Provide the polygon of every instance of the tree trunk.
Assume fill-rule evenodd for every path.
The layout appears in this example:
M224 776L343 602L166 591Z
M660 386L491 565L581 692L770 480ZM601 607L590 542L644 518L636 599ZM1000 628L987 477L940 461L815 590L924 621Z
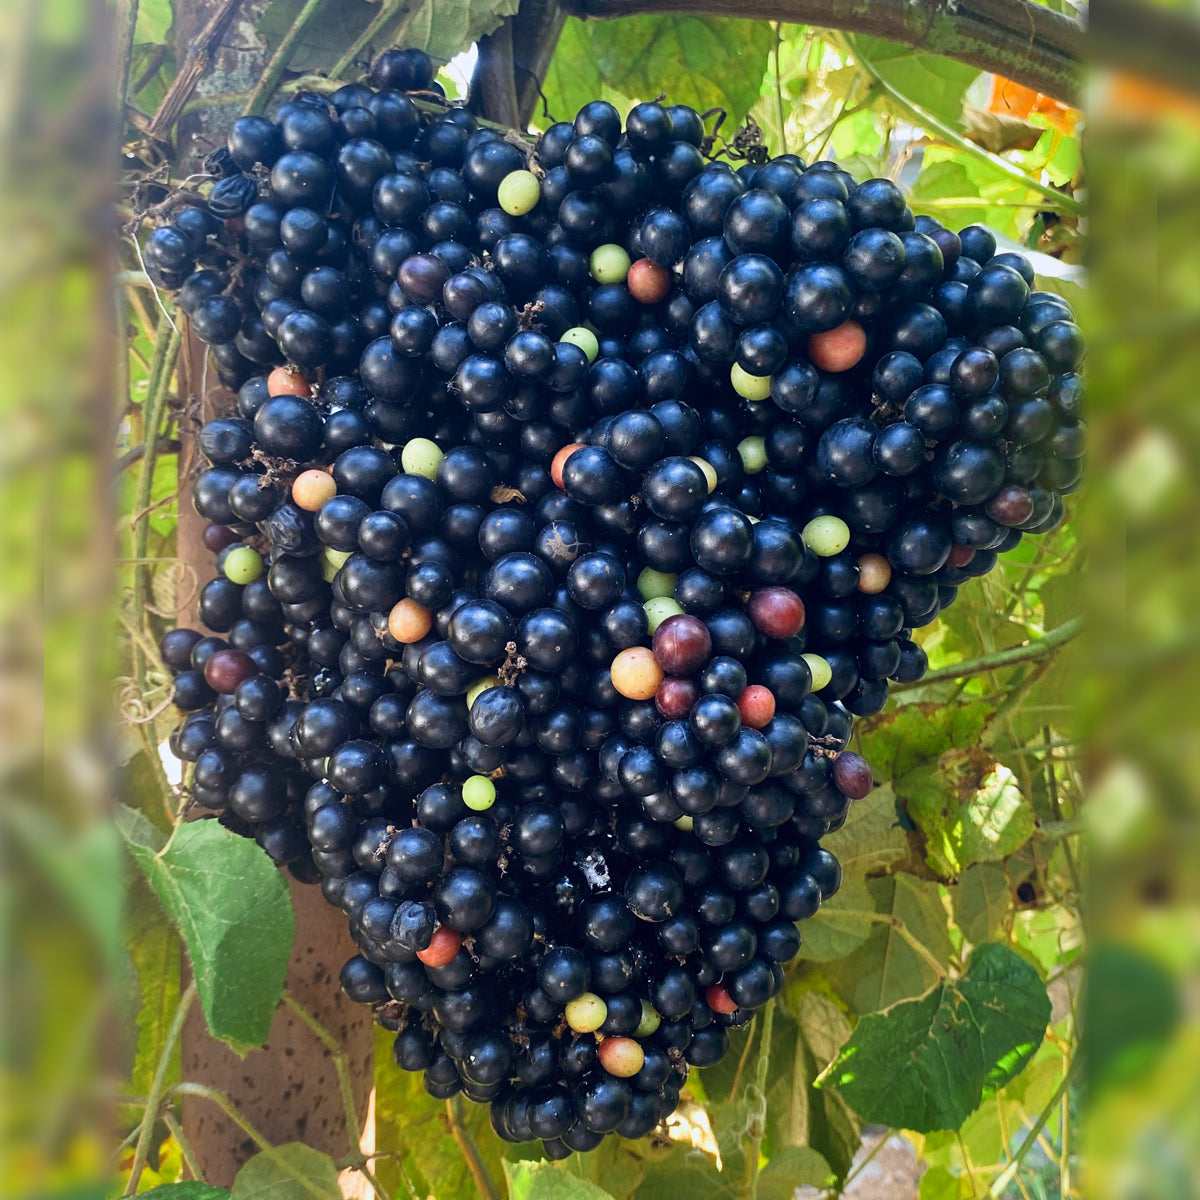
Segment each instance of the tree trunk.
M266 1045L242 1059L208 1034L199 1008L194 1006L182 1032L182 1077L223 1091L240 1113L272 1144L299 1141L339 1159L352 1150L341 1096L330 1052L290 1009L282 1005L275 1013ZM362 1149L373 1150L373 1023L368 1008L350 1003L337 984L342 963L356 951L343 914L326 903L317 886L291 883L296 935L285 984L291 994L338 1042L350 1062ZM206 348L193 337L186 340L179 375L183 408L180 423L178 554L181 564L179 595L188 602L180 621L198 628L198 589L212 574L211 557L200 540L204 524L191 503L191 484L199 468L195 439L200 423L232 407L233 398L204 367ZM205 68L196 89L209 95L246 90L261 71L266 52L253 31L267 0L242 0L207 51ZM225 1115L205 1099L189 1098L183 1106L183 1126L206 1182L226 1187L256 1148ZM181 176L225 137L223 132L238 113L236 105L189 112L177 130ZM178 61L183 63L196 35L223 6L222 0L175 0ZM363 1177L349 1171L342 1178L346 1196L366 1194Z

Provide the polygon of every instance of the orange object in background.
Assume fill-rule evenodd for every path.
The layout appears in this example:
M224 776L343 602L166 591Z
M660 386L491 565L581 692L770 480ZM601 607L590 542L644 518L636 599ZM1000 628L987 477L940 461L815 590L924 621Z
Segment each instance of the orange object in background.
M1069 135L1073 132L1082 115L1080 111L1070 107L1057 100L1001 76L994 75L988 107L989 112L1025 119L1035 113L1044 116L1052 126Z

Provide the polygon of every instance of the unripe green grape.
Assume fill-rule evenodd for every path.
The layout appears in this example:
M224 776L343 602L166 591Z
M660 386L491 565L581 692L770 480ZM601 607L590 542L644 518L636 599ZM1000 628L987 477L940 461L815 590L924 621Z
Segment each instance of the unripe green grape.
M685 833L689 833L693 831L694 825L694 819L690 814L685 814L673 821L674 827Z
M253 547L243 545L231 548L224 559L223 568L225 576L233 583L243 585L253 582L262 576L264 568L262 557Z
M630 256L621 245L610 243L598 247L592 251L589 261L589 267L592 277L602 284L621 283L626 279L631 263Z
M730 376L732 385L736 393L747 400L753 402L762 402L770 397L771 376L755 376L745 371L736 361L731 367Z
M829 684L832 679L832 669L826 659L814 653L806 653L801 656L808 666L812 677L811 688L812 692L818 692Z
M323 579L330 584L344 563L350 556L350 552L336 550L329 547L323 547L320 553L320 560Z
M715 469L709 462L702 458L697 456L690 456L689 460L699 467L705 476L707 487L709 494L716 490L719 480Z
M509 215L523 216L535 208L540 199L540 184L536 175L526 169L510 172L501 182L498 189L498 204Z
M762 471L767 464L767 457L764 438L760 436L753 436L743 439L737 446L737 450L741 458L744 470L749 474L756 474Z
M575 345L583 350L589 362L594 361L599 351L598 339L595 333L583 326L577 326L566 330L559 341Z
M850 528L841 518L830 515L822 515L814 518L807 523L802 532L802 538L807 547L820 557L829 557L839 554L848 546L850 539Z
M648 601L659 598L672 596L678 576L674 574L658 571L649 567L645 567L638 576L637 583L638 589L644 601Z
M409 474L418 475L431 479L435 478L439 464L444 456L437 444L428 438L419 437L409 440L404 446L401 453L401 464L403 471Z
M565 1008L565 1016L569 1027L575 1032L585 1033L597 1031L607 1018L607 1005L601 997L593 993L585 992L568 1003Z
M483 677L470 686L466 694L466 703L469 710L482 692L490 688L500 686L501 681L497 675Z
M661 1023L661 1016L653 1006L644 999L641 1003L642 1009L641 1018L634 1032L633 1036L639 1039L643 1039L650 1036L657 1031Z
M491 779L482 775L473 775L463 782L462 795L464 803L469 809L479 812L485 811L492 807L496 798L496 788Z
M649 624L649 632L653 633L669 617L681 614L684 610L672 597L660 596L649 600L643 606L646 612Z

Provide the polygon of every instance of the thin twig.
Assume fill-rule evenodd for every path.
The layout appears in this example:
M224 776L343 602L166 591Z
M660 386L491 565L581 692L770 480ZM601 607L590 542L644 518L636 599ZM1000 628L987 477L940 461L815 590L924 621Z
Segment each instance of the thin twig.
M768 1089L775 999L771 998L762 1010L762 1033L756 1069L755 1088L755 1099L758 1109L751 1123L746 1166L746 1190L747 1200L757 1200L761 1147L765 1136L767 1111L766 1096Z
M209 1100L255 1144L280 1170L298 1183L302 1189L320 1200L327 1200L327 1194L324 1188L295 1166L290 1159L270 1143L240 1112L224 1092L204 1084L184 1080L171 1089L171 1095L188 1096Z
M988 1190L987 1197L992 1200L1002 1195L1011 1180L1016 1176L1025 1157L1037 1142L1042 1130L1068 1091L1076 1071L1082 1059L1082 1055L1076 1055L1069 1066L1055 1092L1034 1122L1021 1144L1004 1169L993 1181Z
M146 1166L154 1127L164 1097L167 1072L187 1014L196 995L196 983L192 981L182 995L174 1018L166 1036L149 1090L130 1173L123 1195L130 1196L136 1193L141 1176Z
M446 1100L446 1110L450 1129L466 1162L477 1187L484 1200L500 1200L500 1195L475 1142L461 1120L461 1101L459 1097Z
M244 110L247 115L261 113L272 96L290 60L297 44L324 4L326 0L307 0L293 21L269 61Z
M916 122L958 150L992 166L997 171L1056 202L1069 215L1082 216L1086 214L1086 206L1072 196L1034 178L1013 164L968 140L925 109L908 98L889 83L869 60L849 47L847 52L876 85L881 89Z
M182 1158L193 1178L198 1181L203 1181L203 1174L193 1149L180 1123L169 1109L163 1113L163 1119L171 1135L179 1146Z
M958 680L970 676L987 673L1001 668L1040 661L1077 636L1083 630L1084 620L1082 616L1070 619L1038 638L1019 646L1012 647L930 672L917 681L892 685L893 692Z
M330 70L330 78L341 79L349 68L353 66L363 52L372 45L374 40L404 7L406 0L383 0L376 15L361 34L348 48ZM405 15L410 22L412 17L421 6L423 0L416 0L410 12Z

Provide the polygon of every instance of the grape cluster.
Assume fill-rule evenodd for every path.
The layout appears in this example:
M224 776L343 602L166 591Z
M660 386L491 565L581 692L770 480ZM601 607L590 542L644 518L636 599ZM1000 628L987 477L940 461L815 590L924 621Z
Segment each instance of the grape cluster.
M720 1060L729 1032L777 993L801 942L796 926L839 888L840 867L819 841L873 785L867 763L846 749L854 716L880 711L891 680L917 681L928 664L912 635L1024 536L1056 527L1084 456L1080 333L1062 299L1032 290L1032 269L977 226L956 233L912 214L896 185L787 155L736 167L713 157L699 116L688 107L640 103L626 117L599 101L530 142L483 127L465 110L436 103L428 58L413 51L386 51L365 83L290 99L272 119L242 117L210 162L211 186L147 237L144 259L206 342L237 406L203 427L194 498L218 572L200 593L207 634L178 628L161 640L183 718L171 746L190 767L191 798L343 909L360 950L342 969L341 986L395 1032L396 1063L422 1072L429 1093L488 1102L500 1137L543 1140L552 1157L647 1133L674 1110L688 1069Z

